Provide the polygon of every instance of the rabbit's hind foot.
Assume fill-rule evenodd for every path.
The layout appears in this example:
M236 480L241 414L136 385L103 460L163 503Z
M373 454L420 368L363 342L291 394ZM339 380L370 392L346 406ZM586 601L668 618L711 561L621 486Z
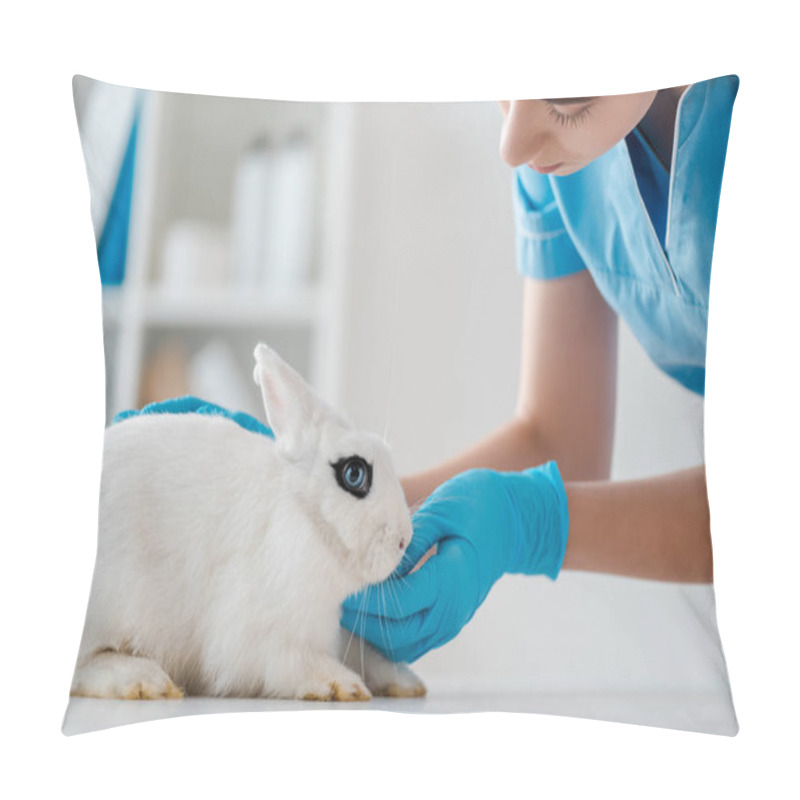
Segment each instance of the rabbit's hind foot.
M184 696L183 690L175 685L166 673L155 661L110 650L106 650L94 654L77 667L70 692L71 696L132 700L142 699L147 700L180 699Z

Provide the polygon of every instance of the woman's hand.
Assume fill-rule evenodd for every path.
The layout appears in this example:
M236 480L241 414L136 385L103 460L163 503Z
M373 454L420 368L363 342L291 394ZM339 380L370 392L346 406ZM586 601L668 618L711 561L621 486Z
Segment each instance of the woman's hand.
M453 638L472 617L494 584L504 573L544 574L555 580L560 571L567 540L568 516L566 492L554 461L544 466L518 473L476 469L461 473L437 488L413 517L414 536L397 571L385 583L368 587L343 603L342 625L365 639L394 661L410 662ZM438 551L417 570L410 570L434 544Z

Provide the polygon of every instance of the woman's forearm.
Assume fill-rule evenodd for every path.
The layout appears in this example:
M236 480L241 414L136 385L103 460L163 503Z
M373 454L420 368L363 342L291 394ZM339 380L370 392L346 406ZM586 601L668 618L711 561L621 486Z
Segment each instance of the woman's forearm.
M504 471L519 471L558 457L554 449L546 442L539 427L520 417L516 417L466 451L447 461L423 472L405 477L401 480L408 504L414 506L426 498L435 488L460 472L476 467L484 467ZM560 460L559 467L564 471Z
M607 573L665 581L711 583L713 578L709 515L704 466L676 473L637 481L574 483L566 483L570 521L567 546L563 566L568 569Z

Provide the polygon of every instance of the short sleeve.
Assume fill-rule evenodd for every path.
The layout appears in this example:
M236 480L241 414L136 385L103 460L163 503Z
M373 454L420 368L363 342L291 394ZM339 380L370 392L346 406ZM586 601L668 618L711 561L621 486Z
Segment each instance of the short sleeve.
M525 166L515 168L513 192L516 238L517 271L524 276L539 279L551 279L566 276L586 268L565 226L548 178Z

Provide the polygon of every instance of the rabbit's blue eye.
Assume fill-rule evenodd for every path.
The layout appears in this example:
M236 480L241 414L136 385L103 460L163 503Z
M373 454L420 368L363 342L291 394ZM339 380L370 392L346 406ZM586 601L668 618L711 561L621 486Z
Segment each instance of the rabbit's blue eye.
M351 462L345 467L343 475L345 483L350 489L362 490L366 480L366 467L361 463L355 462Z
M350 456L331 464L334 470L338 484L343 489L358 498L363 498L368 494L371 487L372 477L372 466L360 456Z

